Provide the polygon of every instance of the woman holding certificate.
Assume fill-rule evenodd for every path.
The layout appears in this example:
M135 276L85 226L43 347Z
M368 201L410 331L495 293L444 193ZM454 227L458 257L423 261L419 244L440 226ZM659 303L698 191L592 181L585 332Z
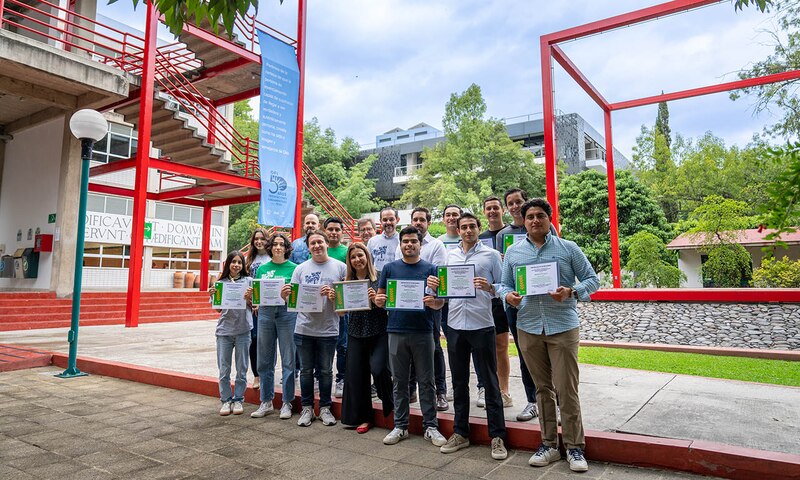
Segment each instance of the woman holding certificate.
M347 363L342 409L342 423L346 425L357 425L357 433L366 433L370 429L373 416L371 390L371 376L374 378L378 396L382 400L384 416L388 416L393 411L393 386L388 362L387 311L373 304L378 288L378 277L368 250L364 244L354 242L348 249L346 259L346 282L335 284L337 309L341 306L343 311L349 311Z
M279 415L281 419L289 419L292 415L291 403L295 396L295 353L294 334L297 312L288 312L286 304L279 295L283 285L290 282L297 265L288 260L292 251L292 246L287 236L282 233L276 233L268 238L265 249L271 260L259 266L254 275L254 288L259 287L258 301L257 371L260 382L260 407L250 415L254 418L262 418L273 411L275 365L276 361L276 342L280 352L282 371L282 406Z
M300 377L302 412L298 421L298 426L310 426L314 418L314 385L315 371L319 380L319 417L324 425L331 426L337 423L330 409L333 377L332 364L339 333L339 316L335 310L333 301L335 297L333 283L342 281L345 276L345 264L328 256L328 238L324 231L317 230L307 233L306 242L312 257L298 266L292 274L291 283L283 286L281 296L287 303L288 311L298 311L294 335L295 345L299 353L301 370Z

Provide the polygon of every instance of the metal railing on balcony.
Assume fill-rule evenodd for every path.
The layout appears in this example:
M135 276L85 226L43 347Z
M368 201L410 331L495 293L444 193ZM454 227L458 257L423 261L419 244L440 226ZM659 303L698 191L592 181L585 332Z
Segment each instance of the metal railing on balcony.
M407 164L409 165L395 167L394 172L394 177L406 177L412 174L416 171L422 168L422 164L414 163L416 164Z

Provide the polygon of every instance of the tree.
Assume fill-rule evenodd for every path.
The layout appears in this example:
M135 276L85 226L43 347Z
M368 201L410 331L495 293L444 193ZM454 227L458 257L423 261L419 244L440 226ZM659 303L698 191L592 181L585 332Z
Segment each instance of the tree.
M696 237L701 244L700 251L707 256L707 260L702 266L703 277L712 281L715 287L738 287L749 277L751 268L751 256L744 247L737 243L740 230L753 227L757 221L755 217L747 215L750 209L747 205L741 202L716 196L709 196L704 201L690 216L690 220L696 222L694 227L687 232Z
M248 137L258 142L259 134L259 126L258 121L253 118L253 110L248 100L244 100L234 103L233 124L234 129L244 137Z
M766 239L777 239L779 245L786 245L780 241L780 236L784 233L794 232L800 224L800 143L793 143L783 148L771 149L769 155L774 165L778 166L779 172L773 182L768 185L766 189L767 199L762 206L763 222L769 227L777 230L767 235Z
M594 170L587 170L580 173L563 178L559 187L560 196L559 205L562 233L565 238L575 241L580 245L597 272L608 272L611 264L607 180L605 175ZM624 265L628 259L627 239L640 231L650 232L665 242L671 240L673 235L662 210L649 188L637 181L629 170L616 171L617 204L621 250L621 261Z
M215 33L219 33L219 26L223 25L226 32L232 32L235 20L237 16L241 17L247 14L251 7L255 10L253 14L257 13L259 0L216 0L212 1L194 0L153 0L156 8L164 17L163 21L173 34L178 35L183 29L185 23L201 24L208 23ZM134 7L138 6L141 0L132 0ZM108 4L115 3L119 0L109 0ZM284 0L279 0L282 5Z
M354 218L358 218L366 213L379 210L383 205L381 201L375 197L375 180L369 179L367 177L368 172L378 157L374 155L372 155L350 168L347 172L347 177L333 193L338 200Z
M255 228L259 226L257 219L259 208L259 202L237 205L238 216L234 217L231 213L233 205L229 211L228 246L229 250L239 249L243 248L248 244L250 236Z
M671 130L669 124L669 110L666 102L663 101L658 103L658 110L655 125L655 131L663 137L666 144L667 149L669 149L671 142Z
M511 140L502 122L491 118L485 119L486 106L479 86L473 84L460 94L453 93L446 105L442 123L447 140L424 150L422 167L415 171L411 176L398 205L423 205L440 209L449 203L456 203L475 212L480 211L481 200L489 195L504 191L512 187L521 187L532 195L543 196L545 183L543 166L535 164L533 153L523 149L522 144Z
M772 257L763 259L760 268L753 270L752 281L752 286L759 288L800 288L800 260L792 261L787 257L783 257L780 261Z
M633 274L636 284L643 287L652 286L658 288L677 288L686 277L675 265L675 256L666 250L664 241L652 233L645 231L639 231L627 240L628 258L626 269Z

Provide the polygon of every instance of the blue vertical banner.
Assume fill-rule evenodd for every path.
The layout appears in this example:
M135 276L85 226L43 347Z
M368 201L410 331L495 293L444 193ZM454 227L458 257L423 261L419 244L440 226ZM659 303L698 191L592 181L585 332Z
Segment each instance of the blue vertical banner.
M262 60L259 125L259 163L261 178L261 196L258 220L260 224L287 227L293 227L294 217L298 191L294 163L296 144L296 131L300 75L297 58L293 47L259 30L258 34Z

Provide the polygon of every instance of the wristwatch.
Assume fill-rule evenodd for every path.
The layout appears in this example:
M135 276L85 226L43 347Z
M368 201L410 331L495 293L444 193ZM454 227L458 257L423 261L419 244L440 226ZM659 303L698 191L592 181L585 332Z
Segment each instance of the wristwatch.
M578 300L578 296L577 291L573 288L571 288L571 292L570 296L575 299Z

